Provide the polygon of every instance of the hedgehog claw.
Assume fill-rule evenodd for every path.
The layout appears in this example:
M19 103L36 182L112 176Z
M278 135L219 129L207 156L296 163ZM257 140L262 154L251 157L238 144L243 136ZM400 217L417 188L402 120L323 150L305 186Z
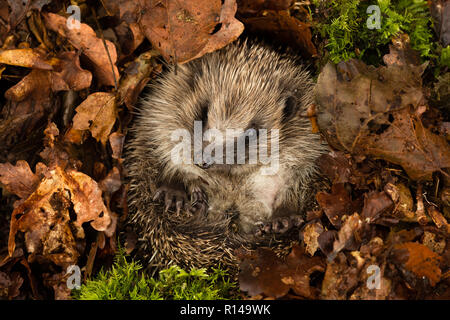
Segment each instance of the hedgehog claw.
M298 227L302 225L304 221L300 216L290 216L288 217L280 217L274 218L270 221L266 222L259 222L257 225L258 228L256 232L257 237L262 235L271 233L274 234L284 234L291 230L295 227Z
M187 195L185 191L181 189L172 187L164 185L158 188L153 197L153 201L158 202L164 201L164 212L167 212L168 210L173 208L176 209L177 214L179 213L182 207L188 203L187 199Z

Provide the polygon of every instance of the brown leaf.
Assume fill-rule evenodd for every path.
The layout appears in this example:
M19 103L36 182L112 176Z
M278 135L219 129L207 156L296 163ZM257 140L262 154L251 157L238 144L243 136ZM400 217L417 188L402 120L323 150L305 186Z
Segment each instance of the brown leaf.
M122 183L119 170L117 167L113 167L113 169L109 172L107 176L99 182L99 185L100 189L107 193L111 195L112 194L118 190L119 190L122 184Z
M28 10L34 9L41 10L44 5L48 4L52 0L29 0L25 1L13 0L8 0L8 3L11 9L10 22L12 30L17 24L21 22L21 20L25 18Z
M111 134L110 133L109 140L112 151L112 158L115 159L120 159L122 156L122 152L125 139L125 135L121 133L117 132L115 132Z
M270 34L281 43L288 44L296 50L298 50L308 56L313 56L317 55L317 51L312 41L312 35L308 24L300 21L294 17L290 16L288 11L264 11L264 15L255 17L243 18L243 21L247 29L251 32L258 34Z
M365 194L364 197L364 206L361 214L361 218L365 220L368 223L372 223L376 221L380 216L385 211L393 206L393 202L384 191L378 192L373 191Z
M121 54L126 56L134 52L134 50L144 41L145 37L140 28L138 24L134 23L127 24L126 22L122 22L121 24L114 28L115 34L117 35L121 50Z
M281 272L286 270L287 266L281 263L275 253L271 250L267 248L257 248L256 252L244 255L240 257L241 263L240 263L239 284L241 290L252 296L264 294L270 297L278 298L286 295L289 290L289 285L285 282L282 281Z
M27 162L22 160L18 160L15 166L9 163L0 163L0 183L10 192L15 194L21 198L25 199L33 193L39 183L39 177L32 172Z
M150 80L150 76L154 70L152 62L152 58L155 57L156 53L155 51L147 51L142 54L129 64L124 71L125 75L122 79L118 90L119 100L119 104L125 103L129 110L133 110L135 104L137 100L139 95L146 84Z
M313 272L321 272L325 271L323 259L319 257L310 257L306 255L304 249L298 246L294 246L290 254L284 259L278 258L274 252L267 248L259 248L254 252L250 254L245 254L240 257L241 262L240 265L241 271L239 275L240 290L247 292L250 296L263 295L269 297L279 298L285 296L288 292L290 288L298 295L304 298L316 298L318 293L315 288L310 287L310 277Z
M58 265L63 266L76 263L79 255L75 240L84 238L83 223L89 222L94 229L104 231L109 227L111 220L109 213L102 200L101 191L93 180L85 174L72 170L63 171L59 166L48 172L47 176L43 178L34 193L14 210L11 217L11 222L8 249L10 255L14 253L16 235L18 231L25 233L25 242L27 250L31 255L28 260L33 260L37 255L41 255ZM72 206L76 215L76 220L72 222L69 211Z
M182 63L186 62L223 47L236 39L242 32L244 28L241 22L234 18L237 8L235 0L225 0L222 5L220 0L201 0L197 1L177 0L170 0L163 2L154 0L141 3L141 11L144 12L139 22L141 29L154 47L158 49L167 61Z
M321 222L317 220L317 222L307 224L303 229L302 232L302 237L304 242L306 246L306 251L309 255L313 256L319 247L318 238L320 234L322 234L324 230Z
M81 68L79 59L79 55L74 52L64 52L57 56L60 59L58 64L53 68L55 69L52 75L52 90L56 92L56 91L67 90L73 90L78 91L89 87L91 83L92 79L92 74L88 71Z
M357 212L352 215L347 217L342 226L338 232L337 237L333 244L333 250L328 257L332 261L336 255L342 250L347 248L353 246L356 240L355 237L362 228L363 226L363 222Z
M23 67L45 70L52 70L53 68L50 61L46 61L42 53L37 50L29 48L23 49L0 50L0 63L5 64Z
M342 300L347 299L347 294L353 290L358 285L359 279L359 271L354 267L350 266L344 254L340 253L333 261L328 262L322 283L321 294L321 299L334 300Z
M102 142L103 146L107 143L108 137L115 122L117 113L116 106L115 96L113 93L103 92L97 92L88 96L76 109L77 114L73 117L73 129L78 130L89 130L94 138L98 141Z
M282 10L286 10L293 4L294 0L238 0L238 12L242 14L254 14L261 11L266 10L273 10L277 11Z
M348 182L351 174L351 168L350 161L343 152L332 152L322 155L318 158L317 163L322 173L329 177L333 183L344 183Z
M82 54L88 58L92 62L95 71L94 74L98 79L100 85L115 85L114 77L118 82L119 76L118 70L115 64L117 59L117 54L115 46L112 42L105 40L106 42L107 52L101 39L96 36L96 34L92 28L86 24L82 23L80 25L80 29L71 29L67 27L67 20L65 17L51 13L44 13L43 16L45 21L45 25L51 30L58 33L62 37L66 38L77 49L82 50ZM113 66L112 67L108 57L108 51L111 58Z
M433 133L424 127L415 111L423 107L424 99L421 84L421 75L425 66L401 65L395 65L383 66L376 69L357 60L339 63L337 68L330 63L324 69L319 76L318 84L316 88L316 96L319 107L318 118L319 126L329 143L336 148L346 150L355 154L369 155L375 158L380 158L402 166L411 178L415 180L431 179L432 173L450 166L450 147L444 138Z
M344 215L352 213L352 201L350 196L343 183L332 184L332 189L330 194L325 192L317 192L316 198L319 204L324 211L330 221L335 227L339 228L341 224L341 219Z
M440 256L432 251L427 247L421 244L414 242L405 242L407 243L398 244L394 246L393 258L396 263L406 270L411 272L420 279L424 277L428 279L432 287L433 287L440 281L442 272L439 266L442 259Z

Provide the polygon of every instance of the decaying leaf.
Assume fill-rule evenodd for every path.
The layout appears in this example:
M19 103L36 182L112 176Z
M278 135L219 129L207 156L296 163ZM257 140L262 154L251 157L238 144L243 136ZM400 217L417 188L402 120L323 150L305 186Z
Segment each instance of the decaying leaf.
M118 82L119 77L119 73L115 64L117 59L117 54L115 46L112 42L105 40L106 42L107 52L101 39L97 37L95 32L89 25L82 23L80 25L80 29L72 28L68 28L67 24L67 20L65 17L51 13L45 13L43 16L45 21L45 25L51 30L58 33L61 36L67 39L73 46L79 50L82 50L82 54L88 58L92 63L95 71L94 74L101 85L106 85L115 86L115 78ZM111 62L109 61L108 54L111 59Z
M332 186L331 194L324 192L318 192L316 196L318 202L321 207L324 211L330 221L335 227L339 228L341 225L341 219L344 215L348 214L352 214L353 207L351 198L348 192L345 188L344 184L338 183Z
M100 190L96 182L83 173L72 170L63 170L58 166L47 172L46 176L41 181L37 188L25 201L15 208L12 214L8 250L11 256L16 246L15 241L16 234L20 232L24 233L27 251L31 254L29 260L33 260L37 256L41 255L58 265L65 266L76 263L79 255L76 246L76 239L84 239L83 223L89 222L94 229L101 231L107 230L111 222L109 211L104 205ZM70 212L71 207L76 214L76 221L72 220Z
M240 290L247 292L250 296L261 295L269 297L279 298L285 296L291 288L298 296L311 299L317 297L318 293L315 288L310 286L310 276L315 272L325 272L323 259L319 257L310 257L306 255L304 249L298 246L294 246L291 252L285 260L278 258L274 252L267 248L259 248L253 253L241 255L241 264L240 262L241 271L239 277Z
M137 100L139 95L146 84L150 79L150 75L154 70L154 66L152 62L153 58L158 54L153 51L149 51L143 53L136 59L129 64L125 70L125 75L122 79L118 90L119 100L119 104L125 103L128 109L132 110Z
M356 60L351 60L347 62L341 62L337 67L330 63L326 65L320 75L316 89L317 102L319 106L318 118L319 126L330 144L336 148L346 150L353 153L364 154L383 159L402 166L411 178L415 180L430 179L433 172L450 166L450 147L445 139L424 127L415 110L424 104L424 99L421 86L421 75L426 65L416 66L408 64L383 66L376 69Z
M167 61L182 63L200 57L205 54L216 50L235 40L243 32L244 26L234 17L237 7L235 0L208 0L192 1L180 0L156 1L152 0L141 3L141 12L144 12L139 21L139 25L146 36Z
M304 242L306 245L306 252L310 254L312 257L319 247L318 239L319 235L323 233L324 230L322 225L320 221L316 222L307 224L303 229L302 233L302 237Z
M413 242L407 242L405 243L394 245L393 260L404 270L411 272L419 279L424 278L428 279L433 288L441 278L442 272L439 266L442 258L427 247L419 243Z

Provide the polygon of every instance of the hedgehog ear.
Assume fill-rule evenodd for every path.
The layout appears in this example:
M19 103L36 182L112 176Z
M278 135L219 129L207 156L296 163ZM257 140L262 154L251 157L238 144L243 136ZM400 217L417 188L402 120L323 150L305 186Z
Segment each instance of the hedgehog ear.
M298 104L296 99L294 96L290 96L285 100L285 104L283 110L282 120L283 122L287 122L288 121L294 117L298 110Z

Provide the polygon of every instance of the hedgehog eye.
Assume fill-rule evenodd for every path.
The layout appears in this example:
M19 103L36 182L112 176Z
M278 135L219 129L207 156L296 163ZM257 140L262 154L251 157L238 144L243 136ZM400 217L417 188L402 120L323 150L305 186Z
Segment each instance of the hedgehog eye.
M203 125L206 125L208 120L208 106L207 104L203 104L201 107L200 116L200 120L202 121Z
M285 122L291 119L296 113L298 109L296 98L292 96L291 96L286 99L284 108L283 109L283 122Z

